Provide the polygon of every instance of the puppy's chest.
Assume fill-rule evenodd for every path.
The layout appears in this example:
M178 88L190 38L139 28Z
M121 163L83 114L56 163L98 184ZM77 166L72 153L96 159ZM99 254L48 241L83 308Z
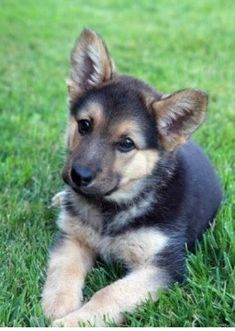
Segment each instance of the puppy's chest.
M65 213L59 222L59 225L63 231L84 242L95 250L102 258L120 260L128 265L133 267L142 264L150 264L154 259L156 254L165 247L168 238L159 230L153 227L145 227L143 226L136 229L135 224L135 220L142 215L142 214L148 206L148 202L144 202L137 206L135 205L120 211L109 210L101 211L93 209L90 209L88 214L71 217Z

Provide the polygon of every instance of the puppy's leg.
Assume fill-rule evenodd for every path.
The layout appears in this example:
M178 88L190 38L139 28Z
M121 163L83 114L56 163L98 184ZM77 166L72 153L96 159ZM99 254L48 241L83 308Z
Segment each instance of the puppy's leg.
M157 300L157 290L166 286L169 282L169 278L165 271L153 266L145 266L132 272L127 276L100 290L91 298L91 300L80 309L69 314L65 317L54 322L54 325L63 325L68 327L77 326L81 323L87 323L87 321L98 326L105 326L104 318L118 323L122 322L123 316L122 312L131 312L137 307L135 306L147 299L150 294L153 300Z
M58 240L50 255L49 267L48 267L46 283L45 283L42 296L42 304L45 315L52 319L59 318L80 307L82 303L82 289L84 285L84 280L87 272L88 272L92 265L94 255L92 250L84 244L75 239L68 236L62 236Z

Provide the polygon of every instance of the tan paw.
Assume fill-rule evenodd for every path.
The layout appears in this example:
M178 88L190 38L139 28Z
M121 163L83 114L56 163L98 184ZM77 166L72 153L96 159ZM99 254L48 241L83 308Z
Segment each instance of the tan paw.
M54 327L76 327L84 325L85 326L89 326L89 322L88 321L84 321L80 319L78 315L76 313L76 316L72 316L73 313L70 314L63 318L55 320L52 325Z
M80 313L79 311L76 311L69 314L63 318L55 320L53 323L54 328L55 327L59 327L61 326L65 327L69 327L88 326L86 327L93 326L97 326L102 327L100 326L105 326L105 322L102 319L96 318L96 316Z
M78 294L77 295L60 292L55 293L55 292L50 294L44 295L42 303L43 308L45 315L49 318L53 320L66 316L69 313L80 308L82 304Z

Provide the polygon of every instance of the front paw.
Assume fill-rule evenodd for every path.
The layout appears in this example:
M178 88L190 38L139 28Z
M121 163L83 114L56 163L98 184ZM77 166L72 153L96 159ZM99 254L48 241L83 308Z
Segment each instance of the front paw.
M86 321L80 318L78 314L74 315L72 313L63 318L55 320L52 324L53 327L70 327L87 326L93 326L88 322L90 321Z
M63 318L55 320L52 325L55 327L62 327L60 326L67 327L73 327L84 326L88 327L92 326L96 326L100 327L105 326L105 323L103 319L97 318L98 317L94 315L84 314L83 313L79 311L76 311L69 314Z
M82 304L81 299L77 293L65 292L55 292L51 291L43 294L42 303L43 310L47 318L54 320L65 316L69 313L80 308Z

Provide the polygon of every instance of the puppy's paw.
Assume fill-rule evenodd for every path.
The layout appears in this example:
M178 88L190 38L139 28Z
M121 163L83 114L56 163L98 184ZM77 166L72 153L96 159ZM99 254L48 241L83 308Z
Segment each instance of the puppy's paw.
M69 313L80 308L82 304L81 299L80 299L78 294L71 293L57 292L50 292L52 293L48 293L44 294L42 301L42 305L44 313L46 317L52 320L53 320L64 317L65 316Z
M79 323L78 319L74 319L63 318L55 320L52 324L53 327L78 327L80 323Z
M72 313L63 318L55 320L52 324L53 327L72 327L85 326L89 326L89 322L81 319L78 314L74 315Z
M79 310L77 311L75 311L60 319L58 319L53 322L53 326L56 327L62 327L60 326L67 327L73 327L84 326L88 327L93 326L99 326L97 327L105 326L105 322L102 319L98 318L94 315L90 315Z

